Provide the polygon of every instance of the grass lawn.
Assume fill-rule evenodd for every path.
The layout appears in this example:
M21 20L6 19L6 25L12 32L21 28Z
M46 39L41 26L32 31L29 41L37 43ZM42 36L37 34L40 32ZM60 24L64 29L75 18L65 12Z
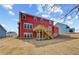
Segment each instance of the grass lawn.
M69 35L58 36L60 37L50 40L45 40L41 41L31 40L21 40L14 38L4 38L0 39L0 54L3 55L1 54L6 55L20 55L18 54L23 55L30 55L28 54L33 55L51 55L49 54L54 55L63 55L61 54L70 55L75 55L79 54L79 36L78 38L79 34L67 34Z

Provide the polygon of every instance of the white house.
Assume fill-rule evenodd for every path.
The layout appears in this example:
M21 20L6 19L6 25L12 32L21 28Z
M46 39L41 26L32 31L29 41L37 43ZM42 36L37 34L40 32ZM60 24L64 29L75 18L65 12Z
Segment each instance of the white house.
M17 33L15 32L7 32L6 35L8 37L17 37Z

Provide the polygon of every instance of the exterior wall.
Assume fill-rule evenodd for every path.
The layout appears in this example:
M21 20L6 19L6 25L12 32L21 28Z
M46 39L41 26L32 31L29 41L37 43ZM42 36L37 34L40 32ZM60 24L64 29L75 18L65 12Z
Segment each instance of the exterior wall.
M58 23L54 26L57 26L59 29L59 33L70 33L70 29L72 29L67 25L59 23Z
M53 36L54 38L58 36L59 35L59 31L58 27L54 26L54 31Z
M6 37L6 32L1 26L0 28L0 39L2 37Z
M20 13L20 15L18 16L20 16L18 24L19 25L18 28L18 34L20 38L24 38L24 33L33 33L33 35L31 36L36 37L36 32L33 31L33 28L34 28L39 25L42 25L48 28L52 28L53 26L53 21L45 19L46 18L43 18L43 22L40 22L41 17L33 16L28 14L24 14ZM28 29L24 29L23 24L25 23L31 23L33 25L32 28L32 29ZM23 21L22 16L23 14L25 17L25 19ZM37 19L35 22L34 17L38 18ZM52 34L54 31L55 30L52 30Z
M59 29L59 33L65 33L69 32L69 29L65 27L67 27L67 26L63 24L56 24L56 25Z
M53 31L54 29L54 33L59 33L59 31L58 27L55 27L55 25Z

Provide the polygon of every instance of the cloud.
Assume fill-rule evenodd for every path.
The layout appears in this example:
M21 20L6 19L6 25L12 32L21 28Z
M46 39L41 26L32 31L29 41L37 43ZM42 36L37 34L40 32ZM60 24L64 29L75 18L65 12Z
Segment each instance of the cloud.
M59 6L52 4L41 4L37 5L37 9L39 11L35 13L38 15L38 14L42 16L42 17L49 18L51 19L51 17L52 19L51 14L55 13L59 13L62 14L63 12L63 11L60 6ZM54 7L53 8L53 6L54 6ZM61 20L61 22L62 22L62 21Z
M13 9L13 4L2 4L4 5L0 5L6 10L7 10L10 15L14 16L16 14L12 11Z
M22 10L22 11L20 12L25 13L27 12Z
M37 5L37 9L39 13L49 14L52 13L57 13L57 12L61 14L63 13L63 11L60 6L59 6L52 4L44 4L40 5ZM54 6L54 7L53 8L53 6Z
M75 19L78 19L78 15L77 16L76 14Z
M69 16L67 16L67 20L71 21L77 19L78 19L78 15L77 15L73 17L72 18L69 14Z
M54 25L57 23L62 23L64 19L61 19L61 20L58 18L53 18L49 19L54 21Z
M65 21L65 25L66 24L70 26L72 26L74 22L72 20L70 21Z
M12 11L9 11L9 14L14 16L16 14Z
M2 7L8 10L9 9L13 9L13 4L3 4Z
M73 21L71 20L72 21L67 21L63 22L64 19L56 18L52 18L49 20L53 20L54 22L54 26L57 22L66 24L68 25L71 26L73 25Z
M67 23L68 25L72 25L74 23L72 21L68 21Z
M51 17L47 14L42 14L42 17L48 18Z
M79 28L75 28L75 32L79 32Z
M64 19L56 18L50 18L50 20L52 20L56 22L62 23Z
M61 15L63 13L63 9L62 11L61 7L57 7L57 5L54 10L54 12L59 12Z
M37 5L37 8L38 12L43 13L42 5Z
M62 11L61 7L57 6L52 7L54 8L49 8L48 12L49 10L49 13L57 13L57 12L61 14L63 13L63 9Z
M70 16L68 16L67 19L70 20L73 18Z
M70 14L68 17L67 15L67 19L72 19L70 20L74 19L78 19L78 15L76 15L73 17L72 18Z
M58 19L54 18L49 19L55 21Z

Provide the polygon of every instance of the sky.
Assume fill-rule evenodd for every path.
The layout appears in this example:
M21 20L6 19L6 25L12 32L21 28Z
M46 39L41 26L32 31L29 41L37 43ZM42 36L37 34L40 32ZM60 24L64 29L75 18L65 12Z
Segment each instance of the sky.
M78 32L79 32L79 25L78 27L79 23L79 14L76 14L77 11L75 10L69 14L66 18L61 19L64 15L68 13L74 6L77 6L73 4L63 4L55 5L55 7L53 8L49 8L51 7L55 4L41 4L43 5L39 4L0 4L0 23L7 31L7 32L11 31L18 32L18 26L19 16L19 12L22 12L30 14L37 16L43 17L48 19L51 20L53 20L56 24L58 22L63 23L69 25L71 28L75 28L75 31ZM63 20L66 20L64 23Z

